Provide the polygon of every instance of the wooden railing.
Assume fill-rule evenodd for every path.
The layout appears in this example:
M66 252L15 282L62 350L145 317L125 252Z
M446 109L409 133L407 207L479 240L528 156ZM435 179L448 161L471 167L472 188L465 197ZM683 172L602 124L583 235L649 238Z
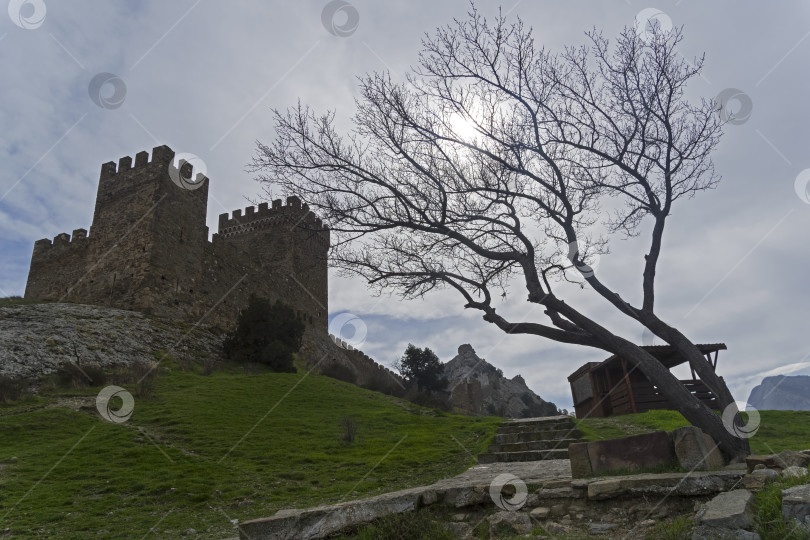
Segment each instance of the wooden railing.
M626 383L619 385L611 391L610 398L613 415L632 413L635 404L635 411L640 413L656 409L673 409L677 408L650 383L641 383L637 382L632 384L633 395L631 399ZM689 379L679 381L694 395L712 409L719 410L719 406L716 397L702 381Z

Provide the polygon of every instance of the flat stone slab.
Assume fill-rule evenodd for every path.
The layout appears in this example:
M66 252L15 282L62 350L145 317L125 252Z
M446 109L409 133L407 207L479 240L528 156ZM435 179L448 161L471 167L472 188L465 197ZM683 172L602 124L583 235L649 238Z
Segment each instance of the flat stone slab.
M243 522L239 526L240 538L257 540L266 539L282 540L323 538L347 528L364 524L389 514L408 512L439 503L459 508L492 503L489 489L494 479L503 474L513 475L529 486L544 486L529 493L539 499L584 498L599 500L622 497L662 496L666 495L686 497L716 494L733 488L745 474L745 470L699 471L688 473L643 474L585 479L571 479L570 460L544 460L532 462L477 464L456 477L442 480L431 485L403 490L363 499L305 509L281 510L272 516Z
M741 489L720 493L701 508L695 517L697 525L701 525L714 528L733 530L741 529L746 530L754 528L756 524L756 518L754 514L755 499L750 491Z
M737 484L744 475L744 471L723 470L719 471L696 471L689 473L681 473L643 474L600 478L587 481L587 498L593 500L601 500L624 496L665 495L689 497L714 494L729 490ZM587 479L581 479L572 487L581 489L581 485Z
M285 540L300 539L304 540L323 538L349 527L361 525L387 515L412 511L439 502L459 508L487 503L491 501L489 490L491 483L501 474L511 474L526 483L538 485L550 479L570 477L570 465L568 460L545 460L532 462L498 463L474 466L458 476L442 480L431 485L407 489L363 499L305 509L293 509L281 510L271 517L256 519L239 524L240 538L255 540Z

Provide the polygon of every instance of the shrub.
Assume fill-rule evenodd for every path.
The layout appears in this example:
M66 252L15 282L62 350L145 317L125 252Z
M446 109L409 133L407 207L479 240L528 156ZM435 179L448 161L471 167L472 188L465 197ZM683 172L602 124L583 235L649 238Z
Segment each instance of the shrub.
M129 366L136 385L135 387L134 396L141 399L147 399L151 398L154 392L155 381L158 375L157 365L153 363L137 363Z
M27 384L21 379L15 379L5 376L0 376L0 403L7 403L18 400L27 388Z
M341 425L343 432L341 439L344 444L350 444L355 441L357 429L357 425L354 419L350 417L344 417L341 421Z
M82 365L69 363L65 363L56 370L56 378L58 383L61 387L78 389L90 386L99 386L104 385L107 379L106 375L100 366L93 364L86 364Z
M240 312L236 327L226 338L223 345L224 354L227 359L241 363L256 362L269 366L273 371L284 372L296 372L293 355L300 349L305 326L290 307L278 301L271 305L267 299L251 295L248 307Z
M128 365L119 367L111 374L110 378L113 384L124 386L125 385L134 385L133 395L138 398L144 399L148 399L152 397L154 390L155 381L158 375L158 362L138 362Z

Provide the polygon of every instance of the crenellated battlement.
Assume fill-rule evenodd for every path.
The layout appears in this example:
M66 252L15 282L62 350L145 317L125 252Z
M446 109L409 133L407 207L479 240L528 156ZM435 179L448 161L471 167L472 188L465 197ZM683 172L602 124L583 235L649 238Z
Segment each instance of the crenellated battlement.
M126 156L120 158L117 165L114 161L107 162L101 165L100 179L106 179L127 171L140 168L157 163L169 167L175 155L174 151L166 145L153 147L151 158L147 151L142 151L135 154L134 163L132 157Z
M47 239L41 239L34 242L34 254L36 255L41 254L52 248L56 247L56 248L74 245L81 245L83 246L87 244L87 230L79 228L73 231L72 236L67 233L61 233L55 236L53 240Z
M328 307L327 257L330 231L297 196L254 206L219 216L219 231L209 243L206 216L209 183L204 171L195 170L198 158L173 151L169 146L157 146L150 152L144 151L102 164L90 234L83 228L35 242L25 294L27 298L63 300L111 306L181 319L231 327L253 292L272 301L280 300L300 312L309 325L326 330Z
M218 234L225 238L262 229L281 222L289 223L302 229L318 233L328 232L328 227L323 224L322 220L310 211L307 204L302 204L301 199L295 196L287 197L286 205L282 205L282 199L273 200L272 207L267 203L258 204L258 209L254 206L245 207L244 212L240 209L234 210L231 214L225 213L219 215ZM313 236L328 242L328 236L317 234Z

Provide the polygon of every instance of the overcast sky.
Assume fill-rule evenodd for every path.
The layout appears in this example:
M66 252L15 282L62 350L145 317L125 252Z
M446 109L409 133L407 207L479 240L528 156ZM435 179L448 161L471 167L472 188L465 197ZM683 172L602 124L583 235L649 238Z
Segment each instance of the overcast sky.
M399 79L416 63L422 36L468 11L466 0L387 2L359 0L337 4L324 1L228 2L196 0L127 2L12 0L8 16L0 15L0 250L0 295L23 295L34 240L90 226L100 164L163 144L203 159L211 179L207 225L215 232L218 214L243 207L261 191L245 168L255 151L255 140L272 141L271 108L285 109L299 100L320 110L333 109L344 127L353 113L357 76L372 70L389 70ZM727 89L737 89L736 108L753 105L747 120L729 126L714 161L723 179L717 189L680 204L668 224L657 281L660 315L698 342L726 342L718 368L740 401L765 374L810 373L808 333L810 196L809 136L810 3L798 1L780 3L671 1L563 2L512 0L500 5L511 17L518 16L533 27L536 41L552 50L584 42L584 31L596 26L611 38L647 8L662 22L686 27L681 53L688 58L706 52L706 70L690 89L691 95L712 98ZM465 342L510 377L520 372L533 390L562 407L572 407L566 376L584 362L604 359L606 354L529 337L506 336L475 313L463 313L461 299L448 292L417 301L370 297L363 282L330 276L330 317L351 312L366 326L363 350L389 366L409 342L434 349L444 362ZM644 243L615 238L599 265L600 276L633 303L639 299ZM591 289L571 290L569 299L622 335L642 343L641 329L616 314ZM517 318L538 320L542 312L523 301L526 295L517 289L498 310ZM487 16L496 13L497 2L477 3Z

